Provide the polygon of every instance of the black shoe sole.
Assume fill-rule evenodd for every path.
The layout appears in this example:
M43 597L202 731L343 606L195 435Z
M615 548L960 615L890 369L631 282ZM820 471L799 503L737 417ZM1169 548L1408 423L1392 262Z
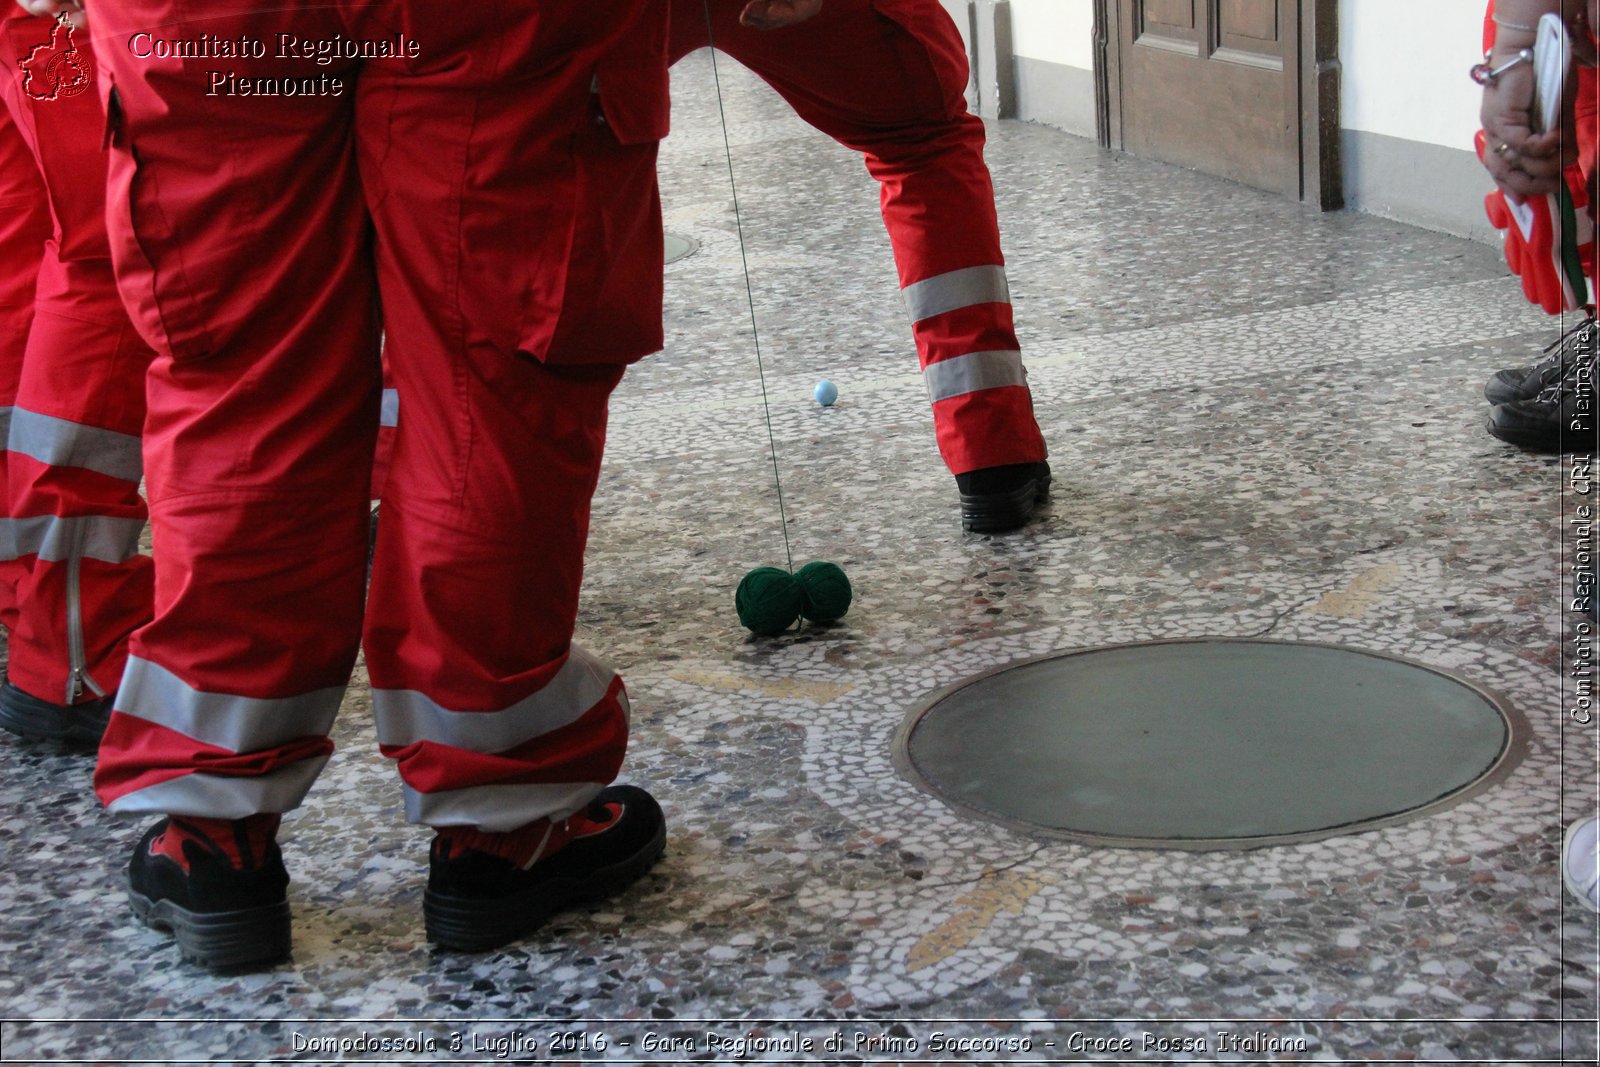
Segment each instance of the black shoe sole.
M666 830L664 821L650 841L635 853L614 864L593 871L583 878L550 879L520 894L489 898L468 898L425 890L423 908L427 939L440 948L448 951L479 952L493 949L534 932L557 913L576 904L598 901L621 891L647 873L665 851Z
M1542 431L1525 431L1517 428L1498 426L1490 419L1486 424L1487 432L1496 439L1528 451L1544 454L1587 454L1595 451L1595 441L1593 433L1573 432L1558 438Z
M104 700L71 706L56 705L37 699L6 682L0 693L0 727L17 736L34 741L52 742L76 748L93 749L98 746L108 722L110 711L109 702Z
M287 959L291 952L291 920L288 902L230 912L194 913L167 900L151 899L129 888L129 900L135 915L149 927L174 934L182 958L214 972L227 973L266 968Z
M1048 499L1051 476L1047 473L1039 477L1029 479L1010 492L981 494L960 494L963 530L978 534L990 534L1011 532L1024 526L1033 519L1039 506Z

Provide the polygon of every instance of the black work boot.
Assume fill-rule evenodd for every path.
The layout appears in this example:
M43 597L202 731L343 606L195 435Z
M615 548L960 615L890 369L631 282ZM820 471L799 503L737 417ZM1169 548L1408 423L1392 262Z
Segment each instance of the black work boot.
M98 746L112 712L115 694L87 702L68 705L55 704L33 696L6 680L0 687L0 727L20 737L35 740L55 742L72 748L92 749Z
M251 840L243 819L231 824L236 840L220 846L210 835L192 832L190 822L175 816L150 827L134 851L128 868L129 900L136 915L154 929L173 932L182 957L218 973L264 968L287 958L290 952L290 913L286 892L289 879L277 844L269 835ZM268 816L274 831L277 817ZM213 825L221 820L202 820Z
M441 948L464 951L486 951L531 933L558 912L574 904L601 899L624 888L645 874L665 851L665 822L660 807L647 791L631 786L605 788L585 810L555 824L546 819L512 834L499 835L445 828L435 839L430 855L430 873L423 904L427 937ZM486 851L491 839L516 837L535 845L529 860Z
M1018 529L1032 520L1039 505L1047 499L1051 480L1051 473L1048 463L1042 461L983 468L956 476L961 507L963 528L969 532L984 534L1003 533Z

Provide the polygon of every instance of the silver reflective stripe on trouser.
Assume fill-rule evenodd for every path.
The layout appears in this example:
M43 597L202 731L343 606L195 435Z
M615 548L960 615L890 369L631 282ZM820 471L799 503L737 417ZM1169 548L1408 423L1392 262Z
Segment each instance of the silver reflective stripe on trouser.
M966 268L931 277L904 287L902 294L913 324L955 310L987 303L1010 303L1010 295L1004 267L996 265Z
M508 832L541 818L559 819L584 807L601 792L605 783L540 783L479 786L437 793L422 793L404 786L406 818L411 822L432 826L475 826L487 832Z
M198 690L167 669L136 656L129 657L116 704L117 712L164 727L206 746L240 754L272 748L303 737L328 735L344 693L344 686L330 687L284 698L255 698ZM319 755L280 768L266 775L243 777L191 773L120 796L107 806L114 812L167 812L233 819L259 812L283 812L298 806L327 758Z
M1026 385L1026 376L1019 351L994 351L973 353L931 364L925 368L924 375L931 402L937 402L987 389Z
M617 679L615 673L589 652L573 644L566 661L546 686L500 711L466 712L449 710L416 690L373 689L373 703L380 744L391 748L427 742L484 754L503 752L573 724L605 700ZM575 810L594 796L604 783L575 782L476 786L425 794L404 784L407 817L412 821L435 825L477 825L488 831L510 830L551 813ZM618 686L618 700L625 719L630 710L625 692Z
M327 762L328 756L319 755L284 767L270 774L248 777L210 775L200 772L192 772L118 797L106 806L110 812L121 815L153 813L227 819L239 819L260 813L283 813L298 807Z
M380 427L397 427L398 419L400 402L398 390L394 388L384 388L382 392L380 415Z
M94 516L67 518L41 516L8 520L0 535L0 552L12 559L35 554L40 560L66 564L66 594L67 676L63 698L68 705L76 702L85 689L102 698L107 689L89 674L83 621L81 560L86 557L117 565L135 556L143 522ZM0 408L6 452L35 460L51 469L82 469L137 486L143 474L140 436L97 427L19 407Z
M20 408L6 409L8 416L5 440L8 451L28 456L49 466L84 469L132 483L139 483L143 473L141 442L138 436L86 425Z
M78 556L115 564L123 562L136 554L144 523L143 519L128 519L99 516L74 517L38 516L37 517L0 519L0 559L17 559L32 555L46 562L63 562Z

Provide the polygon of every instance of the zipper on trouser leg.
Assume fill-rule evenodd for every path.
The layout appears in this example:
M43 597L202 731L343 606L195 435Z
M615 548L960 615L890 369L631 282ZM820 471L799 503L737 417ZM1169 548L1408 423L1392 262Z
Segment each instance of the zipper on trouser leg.
M71 541L72 548L67 561L67 629L69 660L69 676L67 682L65 702L69 706L75 703L86 687L98 697L105 698L106 692L88 673L82 623L81 588L81 563L85 524L75 520Z

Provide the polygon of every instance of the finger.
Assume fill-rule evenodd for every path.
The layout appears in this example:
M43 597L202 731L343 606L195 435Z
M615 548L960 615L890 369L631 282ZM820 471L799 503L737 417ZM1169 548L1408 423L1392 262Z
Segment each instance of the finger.
M1559 155L1540 157L1517 154L1508 158L1513 170L1523 173L1534 179L1548 179L1554 181L1562 176L1566 169L1562 159Z
M1535 159L1558 158L1562 155L1564 137L1561 131L1556 130L1538 134L1531 134L1523 139L1515 147L1517 156L1522 159Z
M755 29L771 30L795 25L808 19L817 13L821 5L820 0L750 0L741 12L740 23Z
M1541 160L1523 161L1513 150L1502 154L1492 150L1484 155L1482 163L1497 185L1511 198L1519 201L1528 197L1554 192L1564 177L1558 160Z
M82 11L82 4L76 0L18 0L19 5L25 10L34 15L50 15L62 11Z
M1487 143L1496 155L1505 155L1507 150L1520 150L1525 142L1532 140L1539 144L1537 136L1525 120L1527 116L1499 115L1487 119L1481 123Z
M758 29L776 29L783 24L776 11L779 5L771 0L751 0L742 11L740 19L741 24Z
M1514 158L1509 151L1502 151L1503 144L1483 155L1482 164L1497 184L1505 185L1514 173L1518 173L1515 166Z
M1517 169L1512 169L1502 176L1495 176L1496 183L1508 196L1519 202L1532 197L1546 195L1555 191L1558 187L1559 179L1532 175Z

